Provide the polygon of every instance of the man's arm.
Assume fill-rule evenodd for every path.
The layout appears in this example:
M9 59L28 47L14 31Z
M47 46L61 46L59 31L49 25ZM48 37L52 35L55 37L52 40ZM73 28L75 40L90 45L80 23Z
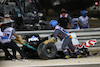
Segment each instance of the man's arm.
M21 37L20 37L15 33L15 29L13 27L12 34L16 37L15 42L17 42L23 44L24 44L24 42Z
M57 36L59 32L59 29L56 29L54 33L53 37L52 37L48 40L44 41L43 43L46 45L51 42L52 42L56 43L57 41Z

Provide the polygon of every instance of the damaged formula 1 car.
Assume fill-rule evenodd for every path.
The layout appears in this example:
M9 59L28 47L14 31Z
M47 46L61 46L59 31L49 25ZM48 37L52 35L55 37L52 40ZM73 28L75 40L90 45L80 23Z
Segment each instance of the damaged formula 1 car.
M54 35L47 36L49 37L41 38L38 34L35 34L31 35L26 35L25 40L26 38L27 44L28 44L37 50L34 50L25 46L22 47L23 50L28 58L35 58L48 59L62 57L64 57L64 55L61 48L62 42L58 40L55 44L51 42L46 45L43 44L44 41L49 39ZM89 56L89 52L88 49L90 46L94 46L95 45L97 41L95 39L89 40L81 44L79 42L75 33L70 33L72 37L72 42L76 49L77 48L81 54L85 57ZM76 55L74 52L72 52L67 46L66 49L68 49L69 52L71 57L73 58L74 57L75 59Z

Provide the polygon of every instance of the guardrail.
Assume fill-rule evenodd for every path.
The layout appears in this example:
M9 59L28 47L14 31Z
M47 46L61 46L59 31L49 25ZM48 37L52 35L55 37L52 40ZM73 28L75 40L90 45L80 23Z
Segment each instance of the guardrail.
M100 28L90 28L88 29L67 29L65 30L72 33L76 33L78 39L80 43L87 41L85 40L96 39L97 40L97 44L93 47L90 48L90 51L93 49L99 50L100 52ZM39 34L40 37L43 38L48 36L52 34L53 34L54 30L40 30L38 31L16 31L17 34L23 37L26 35L37 34ZM21 47L23 45L19 44L17 45ZM1 49L0 52L2 51ZM92 48L92 49L91 50L91 48Z
M100 28L91 28L87 29L67 29L65 30L72 33L76 33L78 39L80 43L87 41L85 40L96 39L97 40L97 44L96 47L99 46L100 46ZM17 34L22 36L23 37L26 35L35 34L39 34L40 37L43 38L52 34L53 34L54 30L41 30L37 31L18 31L16 32Z

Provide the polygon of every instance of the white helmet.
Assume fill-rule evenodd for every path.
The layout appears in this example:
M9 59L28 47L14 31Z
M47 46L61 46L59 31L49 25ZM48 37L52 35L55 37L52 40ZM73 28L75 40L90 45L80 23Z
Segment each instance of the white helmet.
M0 23L1 24L13 23L14 21L15 20L10 20L12 19L8 20L7 22L4 21Z
M1 24L5 24L14 22L15 21L11 19L9 15L10 14L5 14L4 17L5 17L3 21L3 22L0 23Z

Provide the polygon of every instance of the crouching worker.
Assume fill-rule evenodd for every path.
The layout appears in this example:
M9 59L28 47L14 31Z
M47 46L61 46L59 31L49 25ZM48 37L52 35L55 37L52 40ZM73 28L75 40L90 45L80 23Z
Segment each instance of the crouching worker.
M4 48L11 48L13 53L13 59L11 60L17 60L16 53L17 50L21 56L22 61L23 60L26 60L26 56L25 55L22 51L17 45L12 38L12 37L16 37L19 41L20 43L24 43L23 42L20 38L15 32L15 29L10 26L12 26L12 22L14 21L11 21L7 22L2 22L1 29L3 32L3 36L1 38L1 42L4 46Z
M70 57L68 50L66 48L67 45L71 50L77 54L77 58L80 58L81 56L78 50L76 49L75 48L72 44L72 43L69 33L63 29L63 28L59 26L57 21L56 20L52 20L51 19L50 24L54 29L54 33L53 37L52 37L48 40L44 41L44 43L45 45L49 43L50 42L54 42L58 39L59 39L64 42L62 44L62 49L65 55L65 59L69 59Z

